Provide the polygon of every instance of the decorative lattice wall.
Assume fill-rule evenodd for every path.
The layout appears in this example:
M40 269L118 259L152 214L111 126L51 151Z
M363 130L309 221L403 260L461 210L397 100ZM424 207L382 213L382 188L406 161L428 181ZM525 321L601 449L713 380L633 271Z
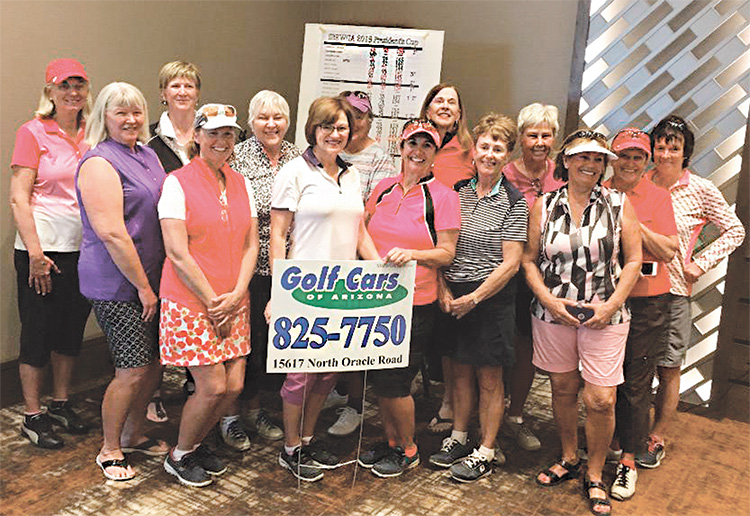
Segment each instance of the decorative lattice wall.
M579 113L581 124L610 136L628 124L649 130L665 116L673 112L688 120L696 136L696 145L690 168L694 172L713 181L731 205L735 202L750 99L750 1L740 0L689 1L667 0L591 0L588 38L585 49ZM683 368L681 386L683 401L702 405L710 401L713 360L717 345L727 260L703 276L694 286L692 300L693 325L691 342Z

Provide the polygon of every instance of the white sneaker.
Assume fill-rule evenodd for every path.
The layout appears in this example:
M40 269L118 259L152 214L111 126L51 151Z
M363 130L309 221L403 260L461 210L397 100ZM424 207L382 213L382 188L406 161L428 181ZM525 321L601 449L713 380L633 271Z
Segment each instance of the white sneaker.
M339 407L347 404L348 400L348 395L341 395L334 389L329 394L326 399L323 405L321 411L329 408Z
M635 489L637 478L637 472L635 468L631 468L621 463L617 467L616 476L610 492L612 498L621 501L631 498L635 493Z
M359 427L361 420L361 415L354 408L347 406L336 409L339 415L338 419L327 431L329 435L340 437L348 435L355 431Z

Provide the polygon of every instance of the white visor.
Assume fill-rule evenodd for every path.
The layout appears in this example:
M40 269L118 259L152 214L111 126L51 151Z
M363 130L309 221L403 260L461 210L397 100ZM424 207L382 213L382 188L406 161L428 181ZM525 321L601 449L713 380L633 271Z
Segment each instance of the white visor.
M566 149L564 155L569 156L586 152L590 152L601 153L609 156L611 160L616 160L618 159L617 155L607 149L596 141L589 140Z

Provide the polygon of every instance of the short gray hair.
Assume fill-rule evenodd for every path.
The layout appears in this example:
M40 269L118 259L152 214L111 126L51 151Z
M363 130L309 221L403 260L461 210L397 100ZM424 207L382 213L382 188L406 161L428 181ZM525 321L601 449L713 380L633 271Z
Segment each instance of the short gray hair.
M517 123L519 137L527 127L532 127L545 124L549 126L553 132L553 136L556 136L559 130L558 113L558 108L553 105L544 105L540 103L533 103L521 109L519 113Z
M288 123L290 116L290 109L288 104L284 97L278 93L270 90L261 90L250 100L248 108L248 125L252 131L252 123L262 110L269 108L277 109L281 113Z
M149 138L149 123L147 106L145 98L139 89L129 83L121 82L114 82L107 85L100 91L88 120L86 129L85 140L92 148L109 137L106 125L106 112L112 108L124 106L140 108L144 115L144 123L140 131L138 139L141 143L146 143Z

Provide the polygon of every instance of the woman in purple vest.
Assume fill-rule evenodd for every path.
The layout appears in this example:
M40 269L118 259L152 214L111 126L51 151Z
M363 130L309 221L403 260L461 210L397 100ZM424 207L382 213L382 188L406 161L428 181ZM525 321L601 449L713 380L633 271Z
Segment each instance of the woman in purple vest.
M156 206L165 173L155 152L141 143L148 141L148 118L146 102L141 92L131 84L116 82L104 87L98 96L86 130L86 142L92 147L80 161L76 182L83 227L79 272L81 292L91 303L100 326L106 335L115 367L115 376L106 390L102 404L104 444L95 460L107 479L119 481L131 480L135 475L124 454L135 452L160 456L168 451L166 443L146 437L143 432L147 405L158 383L160 368L158 361L158 288L164 256L164 251Z

